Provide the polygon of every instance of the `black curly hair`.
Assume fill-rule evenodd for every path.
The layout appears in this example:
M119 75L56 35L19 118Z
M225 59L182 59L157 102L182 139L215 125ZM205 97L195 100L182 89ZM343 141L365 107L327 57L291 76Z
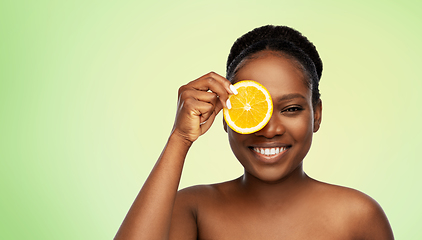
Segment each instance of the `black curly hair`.
M296 30L286 26L279 26L267 25L255 29L245 34L236 40L231 49L227 60L226 77L228 80L233 81L237 71L240 69L243 61L253 58L254 54L265 50L274 51L288 58L295 60L295 61L304 73L307 78L305 80L307 85L312 91L312 101L314 106L317 104L320 98L319 87L319 83L322 73L323 65L315 46L304 36Z

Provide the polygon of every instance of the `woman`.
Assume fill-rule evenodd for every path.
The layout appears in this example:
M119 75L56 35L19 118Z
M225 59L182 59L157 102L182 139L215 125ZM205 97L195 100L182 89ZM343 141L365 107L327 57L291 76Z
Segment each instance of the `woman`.
M317 181L306 175L301 164L311 145L313 133L318 131L321 122L322 108L318 87L322 71L322 63L313 44L295 30L284 26L263 26L244 35L233 44L227 63L227 78L211 72L180 88L178 107L174 126L168 141L154 168L134 202L117 234L115 239L343 239L393 239L393 233L383 210L373 199L358 191ZM222 183L192 187L177 191L186 154L196 139L207 131L222 108L227 106L228 95L235 94L231 84L243 80L253 80L265 86L270 92L274 105L272 117L264 128L252 134L238 134L224 124L232 150L244 169L244 175L234 180Z

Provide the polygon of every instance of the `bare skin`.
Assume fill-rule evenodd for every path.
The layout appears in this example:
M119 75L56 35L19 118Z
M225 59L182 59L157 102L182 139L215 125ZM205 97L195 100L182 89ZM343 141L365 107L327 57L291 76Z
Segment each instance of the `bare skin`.
M174 127L168 142L155 166L128 213L115 239L343 239L394 239L389 223L382 209L373 199L358 191L317 181L307 176L303 170L303 160L310 148L313 133L318 131L321 122L322 108L321 100L315 105L311 100L312 93L304 83L303 79L304 75L294 62L281 56L263 52L261 56L248 61L238 70L235 81L251 79L261 83L269 90L274 102L274 111L269 123L261 130L252 134L243 135L235 132L225 125L232 150L245 169L244 175L232 181L211 185L196 186L177 191L185 157L187 152L194 141L209 129L216 115L225 104L228 95L232 93L229 88L229 82L224 78L214 73L208 74L180 88L178 110ZM284 151L271 156L258 153L254 150L277 147Z

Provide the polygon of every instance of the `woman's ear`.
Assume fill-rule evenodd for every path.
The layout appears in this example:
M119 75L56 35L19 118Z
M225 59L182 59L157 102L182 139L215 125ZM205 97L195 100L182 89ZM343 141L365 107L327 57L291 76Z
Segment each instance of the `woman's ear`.
M320 98L319 100L315 107L314 108L314 125L313 132L317 132L319 130L322 119L322 101Z

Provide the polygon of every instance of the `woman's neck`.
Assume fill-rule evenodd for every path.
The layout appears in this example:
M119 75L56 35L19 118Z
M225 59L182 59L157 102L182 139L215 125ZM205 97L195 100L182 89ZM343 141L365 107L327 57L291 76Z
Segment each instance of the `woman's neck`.
M239 179L239 183L241 186L242 191L242 195L248 196L247 199L251 199L256 202L262 204L274 204L275 202L279 203L295 199L298 195L304 191L311 181L311 179L304 173L303 168L301 163L295 170L285 177L275 182L267 182L260 179L245 171L244 175Z

